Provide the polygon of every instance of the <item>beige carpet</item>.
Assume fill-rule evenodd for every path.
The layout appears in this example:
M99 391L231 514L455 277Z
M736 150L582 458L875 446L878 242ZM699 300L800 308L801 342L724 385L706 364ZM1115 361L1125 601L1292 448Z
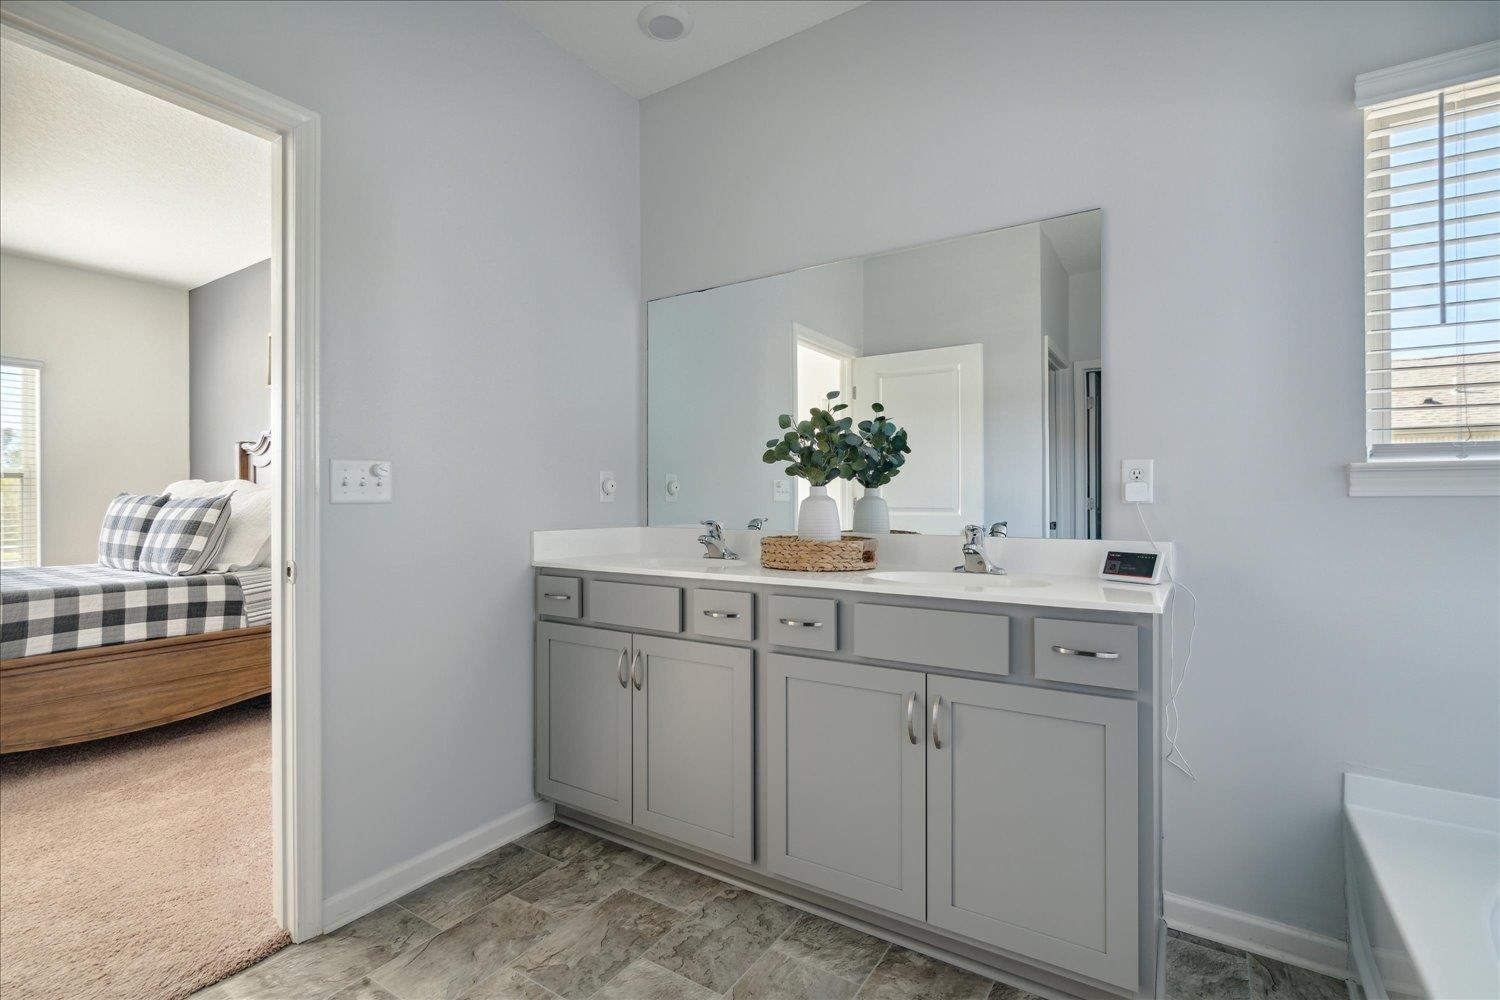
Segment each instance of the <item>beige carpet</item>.
M270 793L270 713L268 699L258 699L210 715L144 732L75 747L15 754L0 759L0 996L5 1000L181 998L285 946L288 937L273 922Z

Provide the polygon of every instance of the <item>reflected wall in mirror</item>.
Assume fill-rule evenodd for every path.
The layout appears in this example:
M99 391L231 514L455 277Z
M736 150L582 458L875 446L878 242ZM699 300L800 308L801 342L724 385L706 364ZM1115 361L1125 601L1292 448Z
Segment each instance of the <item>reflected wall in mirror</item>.
M869 419L874 401L909 434L911 453L902 471L884 490L892 530L957 535L964 525L1006 521L1013 537L1103 538L1099 512L1101 355L1100 211L1096 210L889 253L835 263L653 301L649 304L648 513L651 525L691 524L712 517L735 529L761 516L771 532L792 532L806 483L761 460L768 439L781 436L776 415L789 411L801 419L836 389L857 421ZM830 488L847 529L862 486L842 480Z

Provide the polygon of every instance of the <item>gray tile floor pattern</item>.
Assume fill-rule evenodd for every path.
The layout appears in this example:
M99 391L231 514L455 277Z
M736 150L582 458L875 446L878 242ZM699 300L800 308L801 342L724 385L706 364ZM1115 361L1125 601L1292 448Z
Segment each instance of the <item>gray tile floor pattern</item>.
M848 1000L1034 1000L1031 995L757 894L556 823L519 839L326 936L288 948L195 996L194 1000L599 1000ZM1168 997L1174 1000L1347 1000L1344 983L1176 933L1168 941Z

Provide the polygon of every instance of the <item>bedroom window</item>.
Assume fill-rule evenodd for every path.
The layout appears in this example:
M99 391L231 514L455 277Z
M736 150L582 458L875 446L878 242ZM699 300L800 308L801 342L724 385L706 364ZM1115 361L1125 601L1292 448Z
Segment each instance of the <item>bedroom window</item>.
M1500 456L1500 80L1491 61L1474 78L1411 91L1414 71L1409 67L1368 75L1405 83L1383 100L1365 76L1356 84L1364 111L1365 430L1367 463L1351 472L1351 492L1355 492L1355 474L1393 471L1408 484L1401 492L1456 493L1455 482L1477 488L1495 472L1490 461ZM1432 473L1430 490L1411 488L1421 472Z
M39 566L39 405L41 366L37 362L3 359L0 363L0 565L6 568Z

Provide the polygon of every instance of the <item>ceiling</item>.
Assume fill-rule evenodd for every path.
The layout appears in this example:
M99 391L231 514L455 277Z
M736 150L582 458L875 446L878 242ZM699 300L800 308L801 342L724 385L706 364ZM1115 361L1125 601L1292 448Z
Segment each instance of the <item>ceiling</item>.
M11 41L0 39L0 249L190 289L268 258L272 252L272 143Z
M579 58L602 76L636 98L644 98L861 6L866 0L676 0L675 5L686 9L692 18L691 30L683 37L667 43L647 36L636 21L647 0L507 0L506 5L562 48Z
M1070 275L1097 271L1101 270L1101 214L1097 209L1041 222L1041 230L1051 244L1062 266Z

